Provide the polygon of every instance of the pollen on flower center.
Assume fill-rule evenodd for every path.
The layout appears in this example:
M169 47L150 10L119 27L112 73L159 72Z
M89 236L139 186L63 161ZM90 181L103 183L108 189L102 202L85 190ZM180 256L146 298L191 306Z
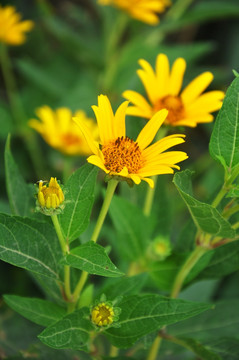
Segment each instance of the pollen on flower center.
M107 144L102 147L102 151L104 158L105 162L104 164L107 170L118 173L125 167L127 168L129 173L136 173L143 165L143 161L141 149L139 148L138 143L134 141L128 137L124 137L122 136L113 141L111 141Z
M176 96L169 95L167 96L162 98L157 101L154 107L155 112L165 108L169 111L168 114L167 118L165 121L166 124L171 124L183 119L184 115L184 106L180 97Z
M113 321L114 312L112 307L111 307L105 303L101 303L96 306L93 309L91 313L91 317L93 322L97 325L99 326L108 325L112 323Z

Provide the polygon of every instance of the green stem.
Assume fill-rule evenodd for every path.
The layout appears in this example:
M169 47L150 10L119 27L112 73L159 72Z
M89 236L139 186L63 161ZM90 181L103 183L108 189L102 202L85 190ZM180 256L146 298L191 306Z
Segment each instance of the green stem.
M64 156L63 161L64 161L63 166L62 174L63 184L66 184L67 181L72 172L74 157L72 156Z
M211 205L214 207L217 207L223 198L226 194L227 193L226 184L224 183L221 189L214 200L213 201Z
M236 223L232 225L232 228L236 230L239 228L239 222L236 222Z
M62 232L61 228L57 215L52 215L51 218L57 235L59 240L63 255L66 255L69 251L69 249ZM64 283L65 293L68 300L71 300L72 296L70 286L70 267L67 265L65 265L64 268Z
M199 246L198 245L190 255L182 267L177 275L174 283L172 289L170 297L175 299L178 295L180 291L187 276L192 269L199 260L208 250L209 249Z
M162 339L159 335L155 338L155 339L151 347L146 360L155 360L157 357L158 351L160 347Z
M112 357L116 357L118 355L119 351L119 349L112 345L111 346L109 356Z
M184 14L187 9L192 3L195 0L179 0L170 8L165 17L168 19L173 20L177 20Z
M98 218L91 238L92 241L96 242L98 238L100 232L106 216L113 196L117 185L118 181L111 179L108 183L108 184L104 201ZM83 270L79 281L74 291L73 296L73 300L75 304L76 304L83 288L87 279L88 275L88 273L84 271Z
M148 217L150 216L152 208L157 184L157 180L158 176L156 175L151 177L154 182L154 188L152 188L148 187L147 190L143 211L144 215ZM168 129L165 125L164 127L160 128L156 136L156 142L163 138L167 133Z
M226 211L222 214L224 218L228 219L229 218L234 214L237 212L239 212L239 205L235 205L237 206L232 207Z

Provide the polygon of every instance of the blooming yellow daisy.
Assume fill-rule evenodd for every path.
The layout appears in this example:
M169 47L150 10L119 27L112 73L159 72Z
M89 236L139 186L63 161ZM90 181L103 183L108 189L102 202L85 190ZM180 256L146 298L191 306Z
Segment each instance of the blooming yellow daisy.
M42 106L35 111L40 121L36 119L31 119L29 122L29 126L39 132L44 139L49 145L67 155L88 155L92 153L86 141L79 128L72 120L73 115L70 109L66 108L59 108L54 111L49 106ZM97 125L92 119L88 118L83 110L77 110L74 115L87 125L94 139L98 139L98 129Z
M0 42L12 45L20 45L26 41L25 33L31 30L34 24L33 21L28 20L24 21L21 21L21 15L16 12L16 8L13 6L8 6L2 7L0 4Z
M186 153L179 151L164 152L168 149L173 146L184 142L184 135L179 134L168 136L156 142L152 145L148 146L153 140L160 127L166 118L168 113L165 109L158 112L147 123L140 133L135 141L126 136L125 119L128 103L127 101L121 104L114 115L112 108L107 96L101 95L98 98L98 106L92 106L95 113L99 127L100 143L95 142L89 129L83 121L77 117L72 119L79 125L92 151L93 155L88 158L88 162L97 166L110 175L119 176L125 179L131 179L134 183L138 184L143 180L147 182L151 187L154 187L154 183L150 176L161 174L174 173L173 168L180 169L175 164L184 160L188 157Z
M159 21L158 14L164 12L166 8L171 5L171 0L98 0L98 3L102 5L112 5L121 9L126 12L132 17L136 19L151 25L154 25L160 22Z
M169 60L165 54L158 54L156 62L156 70L155 72L149 63L142 59L138 62L143 67L137 72L145 88L149 102L140 94L135 91L127 90L122 95L131 102L134 106L129 107L127 111L128 115L143 117L149 119L158 111L165 108L168 110L169 114L164 124L175 126L185 126L194 127L199 123L204 123L213 121L213 115L210 113L220 109L222 105L222 100L224 97L224 92L220 91L212 91L202 94L212 81L213 77L212 72L204 72L187 85L184 90L180 93L182 86L184 74L186 67L186 61L182 58L175 59L170 73Z

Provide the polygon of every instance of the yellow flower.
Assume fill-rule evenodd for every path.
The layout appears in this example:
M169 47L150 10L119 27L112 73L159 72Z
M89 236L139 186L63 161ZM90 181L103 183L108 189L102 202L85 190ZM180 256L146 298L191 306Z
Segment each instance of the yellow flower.
M70 155L88 155L92 153L82 133L76 124L72 120L72 113L70 109L66 108L59 108L54 112L49 106L43 106L37 109L36 113L39 118L41 122L35 119L31 119L29 122L29 126L38 131L49 145L65 154ZM93 120L86 117L86 115L83 111L79 110L75 112L74 116L76 116L89 127L93 137L95 140L98 136L98 130L97 126Z
M16 10L14 6L10 6L2 7L0 4L0 42L12 45L20 45L25 42L26 38L25 33L32 29L34 25L33 21L28 20L24 21L21 21L21 16Z
M132 17L138 20L146 23L152 25L159 23L158 14L164 12L166 8L171 5L171 0L98 0L99 4L104 5L112 5L121 9L126 12Z
M46 210L54 210L60 207L64 200L64 195L62 190L59 184L58 183L56 178L51 177L49 184L43 185L43 181L41 179L39 182L39 186L38 193L37 198L38 196L38 202L40 206L43 211L46 207ZM46 214L49 215L51 214Z
M151 187L155 186L153 180L147 177L159 174L174 173L173 168L180 169L175 164L186 159L188 154L179 151L165 152L169 147L182 143L184 135L174 135L168 136L160 140L148 147L154 138L158 130L167 116L167 110L163 110L154 115L142 130L135 141L126 136L125 121L125 115L127 110L128 102L122 103L114 115L108 97L101 94L98 98L98 106L92 106L95 113L99 127L100 141L99 145L95 142L89 130L81 120L77 118L72 119L78 124L84 135L92 151L93 155L88 158L88 162L97 166L110 175L122 177L124 180L131 179L134 183L138 184L143 180L147 182Z
M212 81L213 77L212 72L204 72L187 85L185 89L180 93L182 85L184 74L186 67L186 61L182 58L178 58L174 63L170 73L169 62L167 56L163 54L159 54L156 61L156 71L154 71L149 63L142 59L138 63L143 67L137 72L145 88L150 103L140 94L135 91L126 91L122 94L126 99L130 100L134 106L129 107L127 111L128 115L143 117L149 119L158 111L165 108L169 111L165 124L173 126L185 126L194 127L199 123L204 123L213 121L213 115L210 113L220 109L222 105L222 100L225 94L221 91L212 91L202 94Z
M91 316L92 322L98 326L106 326L112 324L114 316L114 312L113 307L110 306L103 302L104 303L100 303L92 309L91 314Z

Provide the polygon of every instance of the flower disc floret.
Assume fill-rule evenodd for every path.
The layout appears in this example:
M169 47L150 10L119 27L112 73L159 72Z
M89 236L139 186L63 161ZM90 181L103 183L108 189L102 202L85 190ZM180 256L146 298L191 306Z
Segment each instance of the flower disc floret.
M104 303L100 303L92 309L91 314L91 316L92 322L98 326L105 326L109 325L113 323L114 312L113 307L110 306L103 302Z
M47 215L51 215L56 212L59 212L58 209L63 210L64 194L56 178L51 177L49 184L44 184L42 180L39 181L39 186L37 198L38 198L38 204L40 207L41 211L45 213Z

